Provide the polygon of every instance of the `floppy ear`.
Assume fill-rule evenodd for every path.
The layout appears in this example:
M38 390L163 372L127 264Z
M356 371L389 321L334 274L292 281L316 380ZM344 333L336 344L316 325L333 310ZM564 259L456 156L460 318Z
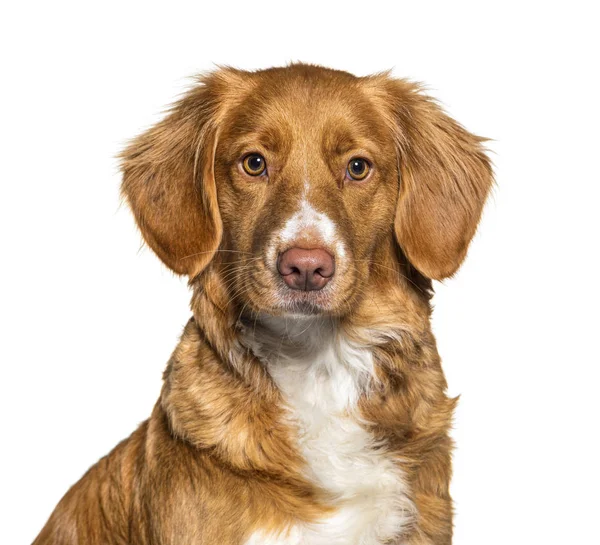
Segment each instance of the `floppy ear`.
M200 273L212 259L221 241L222 225L218 207L214 171L214 157L217 140L217 126L223 107L223 72L218 72L200 80L200 84L175 104L166 118L132 141L121 156L123 176L122 193L129 203L144 239L164 263L175 272L193 277Z
M434 100L422 94L418 86L407 81L386 79L399 155L401 181L395 221L395 234L398 242L411 263L425 276L439 280L453 275L464 259L470 242L475 232L488 194L493 183L491 164L481 144L485 139L473 135L444 113Z

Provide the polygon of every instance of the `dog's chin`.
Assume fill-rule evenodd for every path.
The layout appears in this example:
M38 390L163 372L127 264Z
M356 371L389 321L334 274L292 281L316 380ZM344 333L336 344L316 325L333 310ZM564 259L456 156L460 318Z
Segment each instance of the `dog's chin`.
M307 316L311 316L327 314L332 311L331 297L319 291L308 291L290 290L288 289L277 298L277 309L282 315Z
M326 314L329 310L321 306L310 301L298 301L281 307L282 314L292 316L312 316Z
M254 311L274 316L289 317L331 316L336 314L336 307L331 292L321 291L305 291L282 288L274 291L268 301L260 302L253 297L252 306Z

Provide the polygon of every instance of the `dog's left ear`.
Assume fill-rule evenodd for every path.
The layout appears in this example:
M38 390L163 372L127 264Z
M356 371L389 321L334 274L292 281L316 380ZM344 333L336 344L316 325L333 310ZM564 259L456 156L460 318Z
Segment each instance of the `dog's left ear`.
M380 93L383 82L385 107L396 138L400 175L400 190L394 227L397 240L412 265L429 278L438 280L454 275L464 259L470 242L475 232L487 197L493 183L491 164L482 145L483 139L470 133L443 112L433 99L423 94L418 86L408 81L386 78L378 81Z
M200 273L212 259L221 241L222 226L217 199L217 190L214 172L214 158L218 135L219 123L224 114L228 97L242 94L242 72L231 69L222 69L200 79L199 84L176 103L167 117L135 139L121 155L123 176L122 191L130 206L145 240L163 262L177 274L185 274L192 278Z

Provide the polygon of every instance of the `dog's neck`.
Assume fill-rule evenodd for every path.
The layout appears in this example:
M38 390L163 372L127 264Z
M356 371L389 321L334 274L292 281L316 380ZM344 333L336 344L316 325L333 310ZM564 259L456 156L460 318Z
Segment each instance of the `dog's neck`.
M341 411L355 407L360 396L368 390L376 376L372 350L349 339L337 319L328 317L310 316L272 316L263 314L243 323L240 329L240 340L265 366L274 382L288 400L309 410L318 406L327 411Z

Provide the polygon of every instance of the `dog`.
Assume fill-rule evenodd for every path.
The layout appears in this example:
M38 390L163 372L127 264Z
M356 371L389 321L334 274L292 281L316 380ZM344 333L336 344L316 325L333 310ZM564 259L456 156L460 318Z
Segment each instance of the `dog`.
M456 401L446 395L446 383L430 325L432 282L452 276L463 262L494 179L483 141L449 117L417 84L384 73L363 77L305 63L251 72L224 67L202 77L159 123L132 141L122 155L123 192L146 242L171 270L190 279L193 313L167 366L162 391L149 419L88 471L62 498L34 545L108 544L341 545L439 545L452 543L452 526L450 425Z

